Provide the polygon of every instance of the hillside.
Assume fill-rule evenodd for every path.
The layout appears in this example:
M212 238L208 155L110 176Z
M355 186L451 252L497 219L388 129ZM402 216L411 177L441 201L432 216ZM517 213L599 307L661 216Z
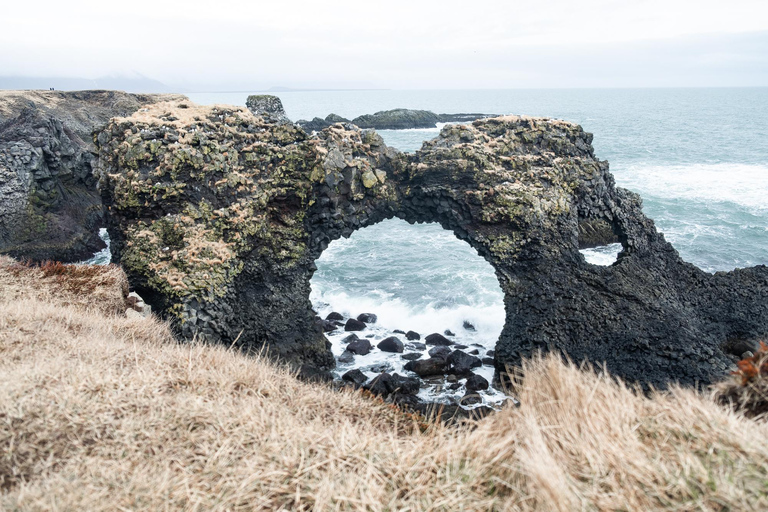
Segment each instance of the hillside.
M647 399L606 378L568 366L553 358L528 362L516 393L523 407L506 409L483 420L458 427L426 424L359 394L299 382L288 372L257 357L248 357L219 346L175 343L165 325L155 320L122 318L125 278L117 267L59 267L32 270L7 259L0 261L0 431L0 508L7 510L161 510L332 510L764 510L768 505L768 425L750 420L717 406L710 398L679 388Z

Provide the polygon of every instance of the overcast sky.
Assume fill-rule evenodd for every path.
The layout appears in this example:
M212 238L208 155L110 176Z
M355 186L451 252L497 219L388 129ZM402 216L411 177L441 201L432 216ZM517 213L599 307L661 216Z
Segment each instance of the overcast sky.
M125 2L63 0L7 1L2 7L0 38L0 75L97 77L106 75L139 73L183 90L239 90L273 86L310 87L456 88L693 86L768 86L768 0L524 0L370 1L188 1L136 0Z

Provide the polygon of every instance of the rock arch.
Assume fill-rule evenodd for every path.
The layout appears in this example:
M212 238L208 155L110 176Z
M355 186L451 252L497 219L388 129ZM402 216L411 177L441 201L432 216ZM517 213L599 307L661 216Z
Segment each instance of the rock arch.
M376 133L337 123L313 136L281 118L233 107L198 107L188 103L159 104L131 117L112 120L97 137L101 186L115 261L122 263L134 287L177 325L180 335L257 348L267 344L272 354L290 362L322 370L335 364L323 335L315 322L308 295L315 260L331 241L388 218L398 217L410 222L437 222L474 247L494 268L505 296L506 322L496 348L496 368L502 370L538 350L559 351L576 360L604 361L611 371L630 380L664 386L668 381L709 382L723 374L731 363L725 349L736 340L752 341L768 333L768 269L762 266L712 276L683 261L642 213L640 197L615 185L607 163L595 158L590 138L579 126L558 120L510 116L476 121L467 126L449 126L414 154L403 154L387 147ZM616 264L605 268L587 264L578 252L580 233L618 238L625 248Z

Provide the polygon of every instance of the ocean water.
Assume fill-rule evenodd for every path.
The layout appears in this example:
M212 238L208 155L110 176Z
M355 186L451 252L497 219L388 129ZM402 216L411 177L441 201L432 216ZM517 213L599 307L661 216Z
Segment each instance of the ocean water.
M323 117L332 112L348 118L399 107L431 110L438 113L473 112L546 116L577 122L594 135L596 156L609 161L618 185L642 194L645 212L686 260L709 272L768 263L768 88L737 89L685 89L414 91L301 91L277 93L292 120ZM481 356L493 348L504 321L502 294L492 268L470 247L436 224L412 225L392 219L353 233L350 238L332 242L317 262L318 269L313 277L311 301L321 316L336 310L350 317L367 311L378 315L378 322L362 333L376 342L396 330L416 330L423 335L448 329L454 333L456 341L479 350ZM413 151L440 132L437 128L379 132L388 144L403 151ZM362 368L372 377L383 364L402 373L402 359L374 350L369 356L357 357L353 365L339 365L338 375L353 367ZM222 103L244 105L248 93L189 93L190 99L201 104ZM613 263L620 248L619 244L582 251L587 262L603 266ZM448 391L441 385L422 391L422 396L449 401L461 396L463 389ZM343 351L342 334L329 335L337 356ZM492 389L483 397L491 405L504 397ZM478 372L490 377L491 367L484 367ZM465 320L475 327L474 332L463 328Z

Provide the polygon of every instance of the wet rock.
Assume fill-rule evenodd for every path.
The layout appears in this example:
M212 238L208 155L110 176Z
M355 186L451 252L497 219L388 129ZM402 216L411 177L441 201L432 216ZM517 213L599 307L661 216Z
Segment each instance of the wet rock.
M331 321L338 320L336 321L341 321L345 318L340 313L336 312L331 312L326 316L326 320Z
M401 358L405 360L411 361L419 359L422 357L422 354L417 352L410 352L412 353L407 353L402 355Z
M407 340L411 341L420 339L420 334L416 332L411 330L412 331L408 331L405 335Z
M446 381L450 383L454 383L458 382L458 378L456 375L452 374L446 376Z
M345 381L353 383L356 387L360 387L364 385L368 381L368 377L359 369L353 369L343 374L341 378Z
M399 406L407 410L415 411L419 412L424 406L424 402L415 395L401 394L396 394L392 396L392 401Z
M325 383L332 382L333 378L332 374L326 370L319 369L311 365L302 365L299 370L297 377L306 382L318 382Z
M348 344L346 350L354 354L359 355L367 355L371 351L372 347L371 343L366 339L359 339Z
M466 406L474 405L479 404L483 402L483 398L479 394L475 393L471 393L467 392L459 401L459 405Z
M404 349L404 345L400 339L394 336L386 338L377 344L377 348L385 352L398 353L402 353Z
M428 359L411 361L404 366L405 369L413 372L422 377L446 374L450 366L444 358L430 358Z
M376 323L377 319L377 315L370 313L363 313L359 315L358 314L357 319L359 322L363 322L367 324L371 324Z
M740 356L746 352L750 352L754 353L759 347L759 343L754 340L739 338L735 338L726 342L725 347L726 352L735 355Z
M467 378L465 385L468 392L473 392L483 390L487 390L489 387L489 382L485 378L477 374L473 374Z
M457 349L467 349L468 347L467 345L461 344L456 344L452 346L454 347L452 348Z
M450 364L452 371L459 375L469 373L472 368L482 366L482 362L479 358L470 355L460 350L452 351L447 360Z
M403 394L414 395L418 393L420 388L420 383L419 379L412 377L407 377L394 373L386 384L387 388L390 393L399 393Z
M361 321L351 318L346 321L345 327L345 331L360 331L366 329L366 324Z
M474 325L468 321L464 320L466 321L463 321L463 327L465 330L473 332L477 330L476 329Z
M360 338L354 333L347 336L342 339L342 343L350 343L354 341L358 341Z
M475 355L476 356L480 354L479 350L478 349L474 349L467 352L467 353L471 355Z
M345 364L349 364L354 362L354 355L351 351L346 350L338 357L337 362Z
M485 355L488 357L494 357L495 351L493 350L488 350Z
M393 333L405 335L406 333L403 331L399 329L395 329L393 332Z
M494 359L490 357L485 357L481 359L483 365L488 366L494 366Z
M372 393L381 396L385 396L389 393L389 389L392 387L391 382L391 375L385 372L375 377L368 383L363 387Z
M442 335L438 333L434 333L429 335L425 338L426 345L443 346L448 346L453 345L453 342L449 340Z
M462 384L457 382L455 382L448 385L447 388L448 389L452 391L455 391L461 388L462 386Z
M378 373L388 372L392 370L392 365L387 362L383 362L379 363L373 364L361 368L361 370L365 372Z
M455 336L455 333L447 329L444 331L444 335L447 336Z
M373 338L377 335L373 334L369 334L364 336L366 337L364 338Z
M416 342L405 343L405 348L407 348L411 350L418 350L422 351L426 350L426 345L422 343Z
M451 348L443 346L438 346L429 350L428 353L431 357L437 357L445 359L449 356L451 352Z

